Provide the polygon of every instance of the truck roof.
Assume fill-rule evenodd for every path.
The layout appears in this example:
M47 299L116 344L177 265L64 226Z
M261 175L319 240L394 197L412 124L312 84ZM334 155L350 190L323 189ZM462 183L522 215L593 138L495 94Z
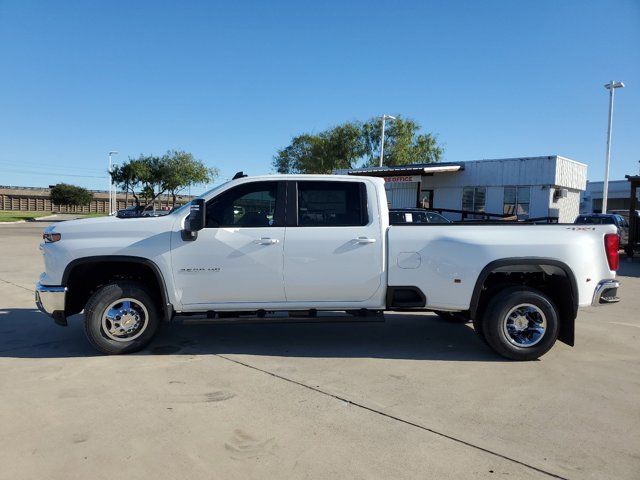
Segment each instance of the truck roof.
M342 175L326 174L270 174L268 175L246 176L232 180L233 182L264 181L291 180L304 180L337 181L360 181L365 180L384 184L384 178L365 176Z

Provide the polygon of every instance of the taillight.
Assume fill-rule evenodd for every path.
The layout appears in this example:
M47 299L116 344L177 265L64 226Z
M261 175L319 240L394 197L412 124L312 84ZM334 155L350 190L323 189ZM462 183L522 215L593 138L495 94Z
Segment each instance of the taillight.
M605 234L604 240L605 248L606 255L610 270L616 271L619 266L619 256L618 252L619 248L619 239L617 234L613 233L608 233L610 234Z

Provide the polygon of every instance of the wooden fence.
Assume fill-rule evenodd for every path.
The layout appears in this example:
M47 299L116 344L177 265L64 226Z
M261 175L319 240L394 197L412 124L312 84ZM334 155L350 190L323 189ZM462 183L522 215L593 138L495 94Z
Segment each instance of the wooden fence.
M24 211L66 213L108 213L109 207L109 200L108 193L103 191L92 191L93 197L89 205L79 207L71 206L56 205L51 202L49 188L17 187L0 187L0 210L15 211ZM129 195L128 199L124 193L117 193L117 210L135 205L134 199ZM172 207L172 199L168 196L161 196L156 201L156 208ZM180 205L189 201L192 197L180 196L176 203Z

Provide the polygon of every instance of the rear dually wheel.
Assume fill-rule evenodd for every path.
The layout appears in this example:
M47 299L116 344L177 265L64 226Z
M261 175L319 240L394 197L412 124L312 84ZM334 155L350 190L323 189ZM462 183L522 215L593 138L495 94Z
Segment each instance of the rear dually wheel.
M534 360L545 354L554 344L558 336L559 324L558 310L552 300L540 291L525 287L513 287L504 290L491 299L483 316L481 324L483 337L492 349L504 357L515 360Z

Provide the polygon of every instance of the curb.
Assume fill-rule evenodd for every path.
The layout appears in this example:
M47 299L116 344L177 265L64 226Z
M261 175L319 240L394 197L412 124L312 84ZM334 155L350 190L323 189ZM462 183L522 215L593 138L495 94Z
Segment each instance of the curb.
M31 220L21 220L9 222L0 222L0 226L5 225L11 225L24 223L33 222L37 220L44 220L54 218L58 216L57 214L53 214L55 215L50 215L41 217L37 217Z

